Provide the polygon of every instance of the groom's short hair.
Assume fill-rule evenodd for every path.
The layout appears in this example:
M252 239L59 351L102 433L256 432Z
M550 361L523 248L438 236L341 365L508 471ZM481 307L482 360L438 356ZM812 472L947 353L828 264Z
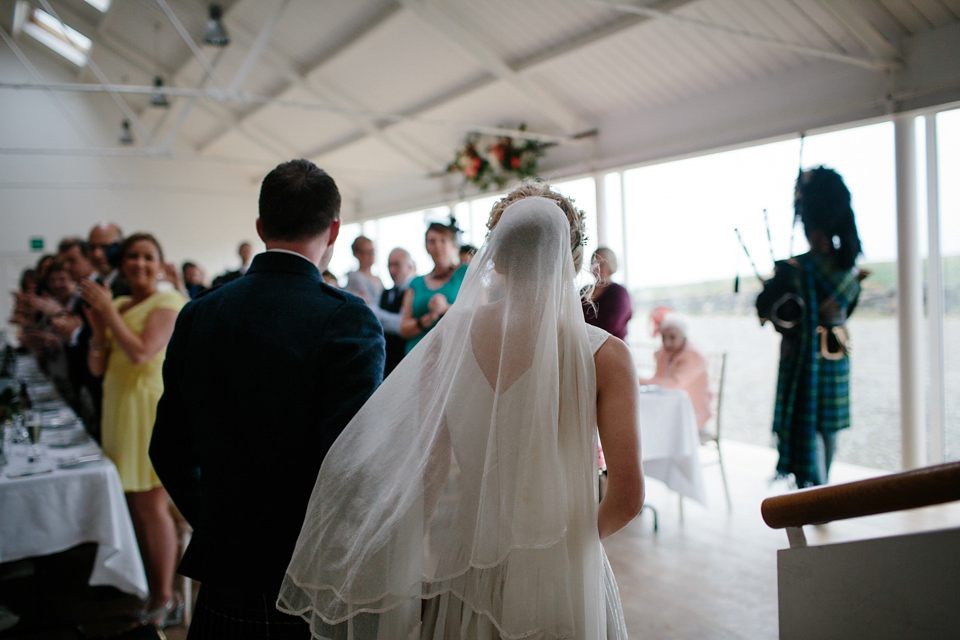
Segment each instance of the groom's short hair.
M288 241L306 240L322 234L339 216L341 201L340 193L333 179L324 171L308 160L298 159L280 164L265 177L262 183L259 200L259 212L262 231L266 239Z

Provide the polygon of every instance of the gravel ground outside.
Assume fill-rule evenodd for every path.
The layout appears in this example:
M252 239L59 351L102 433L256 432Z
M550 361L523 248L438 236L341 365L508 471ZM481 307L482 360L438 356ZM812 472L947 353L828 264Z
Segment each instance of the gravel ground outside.
M900 471L900 441L898 343L895 316L853 316L848 325L853 341L851 372L852 427L840 433L836 460L889 471ZM723 438L773 447L771 428L780 338L770 325L760 327L755 317L727 315L690 315L690 336L704 353L727 351L728 355L722 413ZM945 366L946 460L960 459L960 318L948 317L945 323ZM638 355L638 369L652 371L652 351L657 345L651 340L645 316L640 316L629 325L629 340ZM926 367L920 374L928 381L930 375Z

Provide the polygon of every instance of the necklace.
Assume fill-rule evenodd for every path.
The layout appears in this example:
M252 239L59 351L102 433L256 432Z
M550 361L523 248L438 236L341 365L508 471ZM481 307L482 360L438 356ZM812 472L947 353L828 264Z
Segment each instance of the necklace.
M438 274L436 267L433 272L430 273L430 277L438 280L442 280L447 278L453 273L456 268L456 265L451 265L443 271Z

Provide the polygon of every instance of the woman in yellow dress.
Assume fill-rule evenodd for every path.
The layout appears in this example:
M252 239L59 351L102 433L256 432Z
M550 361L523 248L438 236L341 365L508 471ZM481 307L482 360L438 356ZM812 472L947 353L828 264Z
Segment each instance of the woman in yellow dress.
M94 375L103 375L102 436L104 452L114 461L122 482L143 558L151 596L142 617L144 622L155 622L167 626L182 614L183 602L175 597L173 584L177 555L177 536L167 496L149 460L148 451L158 401L163 392L162 369L167 344L172 334L176 318L186 299L176 290L157 290L158 276L172 272L163 263L162 249L151 234L137 233L126 239L121 247L121 271L130 284L131 294L113 299L109 288L92 281L81 282L81 293L92 331L87 364Z

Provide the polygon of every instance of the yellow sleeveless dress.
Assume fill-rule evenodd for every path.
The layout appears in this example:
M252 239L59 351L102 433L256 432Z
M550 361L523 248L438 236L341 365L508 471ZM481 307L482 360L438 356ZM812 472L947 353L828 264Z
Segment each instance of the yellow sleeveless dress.
M110 352L103 384L102 425L102 446L105 453L117 466L124 492L146 491L161 485L149 459L148 451L156 414L157 404L163 392L162 367L166 351L165 347L146 363L135 365L121 349L109 328L105 334L110 344ZM160 309L180 310L186 301L177 290L159 291L121 314L123 321L137 336L142 333L147 318L151 312ZM112 301L118 309L129 300L129 296L121 296Z

